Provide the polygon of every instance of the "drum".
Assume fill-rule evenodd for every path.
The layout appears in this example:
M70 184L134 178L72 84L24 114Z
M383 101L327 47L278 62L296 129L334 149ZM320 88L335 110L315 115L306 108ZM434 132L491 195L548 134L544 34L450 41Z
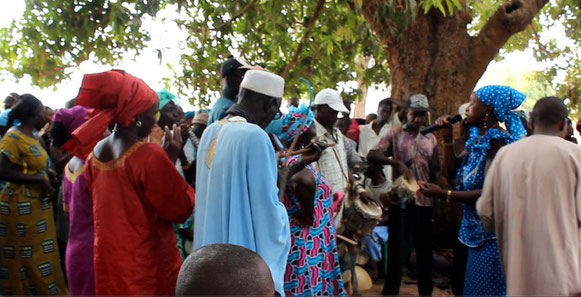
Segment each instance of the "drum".
M416 198L416 194L419 189L419 184L418 186L416 179L408 180L403 176L401 176L396 179L392 185L389 194L388 192L389 201L391 205L386 205L389 207L397 205L401 205L405 204L409 201L411 201Z
M367 203L357 197L350 205L346 205L344 210L342 223L343 226L341 234L344 237L357 241L364 237L364 236L372 233L374 228L381 219L382 213L382 208L380 204L374 201Z

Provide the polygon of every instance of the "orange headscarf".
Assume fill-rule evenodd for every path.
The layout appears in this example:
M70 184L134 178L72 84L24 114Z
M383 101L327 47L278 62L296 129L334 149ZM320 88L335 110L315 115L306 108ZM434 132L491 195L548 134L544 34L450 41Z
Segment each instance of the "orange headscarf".
M82 84L74 104L96 109L95 110L92 117L72 133L72 137L77 143L70 152L84 160L91 152L96 143L102 139L103 133L111 123L117 123L123 126L128 126L135 121L135 116L141 114L151 107L157 102L158 98L157 94L142 80L129 74L122 70L112 70L105 72L85 75Z

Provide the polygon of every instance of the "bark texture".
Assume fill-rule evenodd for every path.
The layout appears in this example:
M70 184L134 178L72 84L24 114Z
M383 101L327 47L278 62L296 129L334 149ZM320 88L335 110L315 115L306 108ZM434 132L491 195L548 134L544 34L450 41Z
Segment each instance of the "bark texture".
M515 0L503 3L490 18L476 37L469 36L466 26L473 20L466 6L466 2L462 0L463 10L455 10L453 15L444 16L440 11L433 9L426 14L419 12L414 21L405 28L389 32L390 20L376 16L377 7L391 0L367 0L362 7L364 16L385 45L390 67L391 79L392 97L407 100L411 94L422 93L428 97L435 115L455 113L460 104L468 101L470 95L489 63L512 35L525 29L531 21L548 0Z

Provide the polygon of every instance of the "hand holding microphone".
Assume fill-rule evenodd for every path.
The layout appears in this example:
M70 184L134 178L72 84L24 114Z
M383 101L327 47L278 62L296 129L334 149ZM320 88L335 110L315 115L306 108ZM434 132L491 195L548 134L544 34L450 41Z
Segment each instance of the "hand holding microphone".
M440 129L449 127L453 124L462 120L463 119L462 115L458 114L457 115L443 116L441 117L436 120L435 124L420 129L420 134L425 135L432 132ZM442 133L444 138L445 137L447 133L443 130ZM444 129L448 131L449 133L449 129Z

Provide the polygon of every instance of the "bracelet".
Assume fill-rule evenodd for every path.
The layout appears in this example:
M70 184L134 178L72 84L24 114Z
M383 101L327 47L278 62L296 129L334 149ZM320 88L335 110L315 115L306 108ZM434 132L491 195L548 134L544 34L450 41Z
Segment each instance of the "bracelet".
M451 193L452 195L452 190L448 190L447 193L446 199L446 203L450 203Z

